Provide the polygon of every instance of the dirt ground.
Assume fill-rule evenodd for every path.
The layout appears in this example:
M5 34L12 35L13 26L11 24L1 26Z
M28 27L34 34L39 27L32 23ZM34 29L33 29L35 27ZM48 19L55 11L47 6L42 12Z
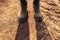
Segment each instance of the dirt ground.
M20 16L20 12L21 12L21 5L20 5L20 1L19 0L13 0L13 1L12 0L0 0L0 40L60 40L60 3L59 3L60 1L59 0L40 0L40 11L42 13L43 16L43 22L40 23L40 22L35 22L35 20L34 20L34 9L33 9L33 0L27 0L28 1L28 5L27 6L28 7L27 9L29 14L29 19L28 19L28 23L26 22L26 23L23 23L23 24L18 22ZM23 38L20 37L22 34ZM20 30L19 28L21 28ZM25 36L23 36L24 34ZM28 38L28 36L30 37ZM28 25L30 25L28 26ZM25 27L25 28L24 28ZM17 35L18 35L18 36ZM27 36L27 37L26 36Z

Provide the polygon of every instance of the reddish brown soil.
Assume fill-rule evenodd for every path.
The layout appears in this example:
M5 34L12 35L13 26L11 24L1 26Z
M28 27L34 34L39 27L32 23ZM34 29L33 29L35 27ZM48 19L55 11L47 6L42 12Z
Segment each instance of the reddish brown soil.
M34 17L34 13L33 4L33 0L27 0L28 2L28 8L27 9L29 14L27 15L29 15L28 22L24 23L19 23L19 21L17 20L19 20L21 8L19 0L12 0L14 1L10 0L0 0L0 40L30 40L28 39L32 40L60 40L60 13L59 15L60 11L60 7L59 0L52 0L54 1L50 0L49 1L47 0L41 0L40 3L40 10L43 16L43 22L35 22ZM53 39L51 39L51 38L52 38Z

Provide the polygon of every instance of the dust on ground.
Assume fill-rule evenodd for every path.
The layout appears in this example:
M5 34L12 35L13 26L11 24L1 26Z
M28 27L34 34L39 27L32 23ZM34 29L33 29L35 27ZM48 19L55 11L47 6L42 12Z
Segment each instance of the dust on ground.
M12 1L12 0L0 0L0 40L15 40L15 37L17 32L17 29L18 29L18 25L20 25L18 24L18 19L20 15L20 11L21 11L20 3L19 0L14 0ZM60 1L59 0L42 0L40 1L40 10L43 16L43 22L45 23L51 37L52 37L52 40L60 40L60 4L59 3ZM29 25L32 26L33 28L32 28L33 31L33 29L35 25L33 21L34 21L33 16L34 14L32 15L32 13L34 13L33 6L32 4L29 5L28 3L28 10L30 14L29 14L29 22L31 23ZM32 34L31 35L36 33L36 30L34 29L35 31L34 32L32 31ZM31 3L31 1L29 0L29 3ZM36 37L36 35L35 36ZM31 19L32 18L32 19ZM33 21L32 20L33 20ZM30 31L31 32L31 31ZM34 33L35 32L35 33ZM42 40L43 40L43 39Z

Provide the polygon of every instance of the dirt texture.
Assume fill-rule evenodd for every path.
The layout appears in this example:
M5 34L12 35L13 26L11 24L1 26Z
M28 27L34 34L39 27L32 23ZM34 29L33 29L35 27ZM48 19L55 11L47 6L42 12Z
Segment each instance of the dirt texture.
M43 16L43 20L40 22L36 22L34 19L34 11L33 4L33 0L27 0L28 4L27 6L28 8L27 7L28 13L28 17L29 15L28 21L24 23L21 23L18 21L20 16L21 8L20 0L0 0L0 40L60 40L60 0L40 0L40 12Z
M41 8L41 13L45 16L43 18L45 19L43 20L45 23L49 32L50 32L51 36L53 40L60 40L60 6L59 2L60 2L59 0L41 0L40 5L41 3L40 10Z

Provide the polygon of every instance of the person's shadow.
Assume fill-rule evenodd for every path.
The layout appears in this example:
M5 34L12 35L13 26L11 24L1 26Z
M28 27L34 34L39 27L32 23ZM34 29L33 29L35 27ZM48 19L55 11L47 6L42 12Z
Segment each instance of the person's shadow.
M37 40L52 40L51 35L50 37L49 31L48 31L46 26L44 22L42 21L36 21L36 25L35 23L36 27L37 33Z
M29 28L28 21L26 22L19 22L17 33L15 39L16 40L29 40Z

